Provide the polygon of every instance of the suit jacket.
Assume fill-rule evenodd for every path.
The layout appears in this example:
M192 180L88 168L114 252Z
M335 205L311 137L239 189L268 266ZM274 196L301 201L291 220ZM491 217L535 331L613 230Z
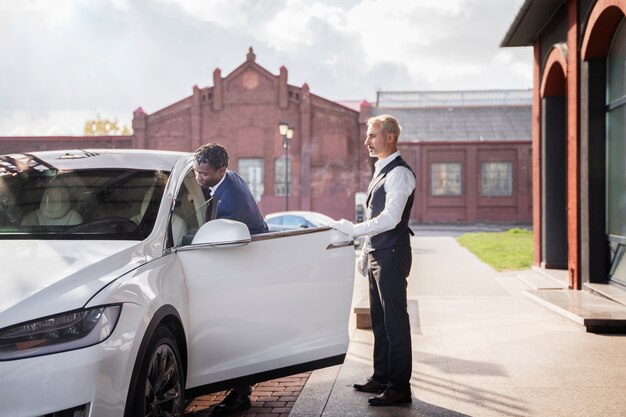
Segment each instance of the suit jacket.
M235 172L227 170L224 180L219 186L213 195L214 201L217 202L217 218L224 218L242 222L248 226L251 235L268 232L268 227L252 194L246 182Z

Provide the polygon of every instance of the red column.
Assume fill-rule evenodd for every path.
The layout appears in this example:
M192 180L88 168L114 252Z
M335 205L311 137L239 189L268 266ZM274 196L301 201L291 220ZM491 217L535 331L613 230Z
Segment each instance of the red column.
M579 70L578 43L578 0L569 0L568 9L568 28L567 41L568 47L567 102L567 153L568 174L567 191L568 235L568 275L569 287L573 289L580 289L579 246L579 162L578 154L579 146L579 119L578 96L578 76Z
M532 111L532 183L533 205L532 212L534 248L534 264L538 266L541 262L542 223L541 212L542 203L541 198L541 103L540 92L541 74L540 70L541 66L541 58L540 41L536 40L534 44L533 88Z

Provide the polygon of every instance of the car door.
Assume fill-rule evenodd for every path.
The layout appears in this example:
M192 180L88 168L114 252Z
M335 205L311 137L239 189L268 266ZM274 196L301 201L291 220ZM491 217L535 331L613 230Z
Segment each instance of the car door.
M340 232L325 227L301 231L274 233L254 236L246 242L217 244L190 244L177 248L175 255L182 266L188 293L189 328L187 329L189 358L187 388L203 386L241 377L252 376L251 380L260 380L271 371L280 369L283 375L335 364L342 362L349 343L348 324L353 285L355 253L350 241Z

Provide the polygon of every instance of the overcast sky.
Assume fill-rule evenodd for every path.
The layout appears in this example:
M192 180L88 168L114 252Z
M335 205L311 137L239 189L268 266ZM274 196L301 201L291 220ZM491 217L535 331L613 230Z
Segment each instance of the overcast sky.
M0 135L82 134L83 123L97 114L130 125L133 110L140 106L149 114L191 94L193 85L204 87L212 85L212 71L219 66L224 77L244 61L250 45L254 48L257 63L277 75L282 64L288 68L290 85L308 83L313 93L332 100L375 100L377 90L449 90L526 89L532 87L532 48L499 48L500 43L524 0L9 0L0 0Z

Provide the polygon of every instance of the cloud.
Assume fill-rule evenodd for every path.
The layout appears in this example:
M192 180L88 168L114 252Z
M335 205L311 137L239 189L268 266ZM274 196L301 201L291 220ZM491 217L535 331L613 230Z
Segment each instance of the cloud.
M129 122L135 108L141 106L150 113L192 94L192 85L207 86L212 84L212 71L219 66L225 76L244 61L249 45L254 47L258 63L277 75L281 64L289 68L289 83L298 85L308 82L313 92L330 99L375 99L376 90L399 90L531 88L532 52L530 48L502 50L498 46L522 1L513 4L499 0L438 0L434 2L406 0L119 0L34 0L24 1L0 0L0 114L0 134L8 134L2 127L11 113L34 114L32 124L49 122L48 116L62 112L118 117L123 114Z

